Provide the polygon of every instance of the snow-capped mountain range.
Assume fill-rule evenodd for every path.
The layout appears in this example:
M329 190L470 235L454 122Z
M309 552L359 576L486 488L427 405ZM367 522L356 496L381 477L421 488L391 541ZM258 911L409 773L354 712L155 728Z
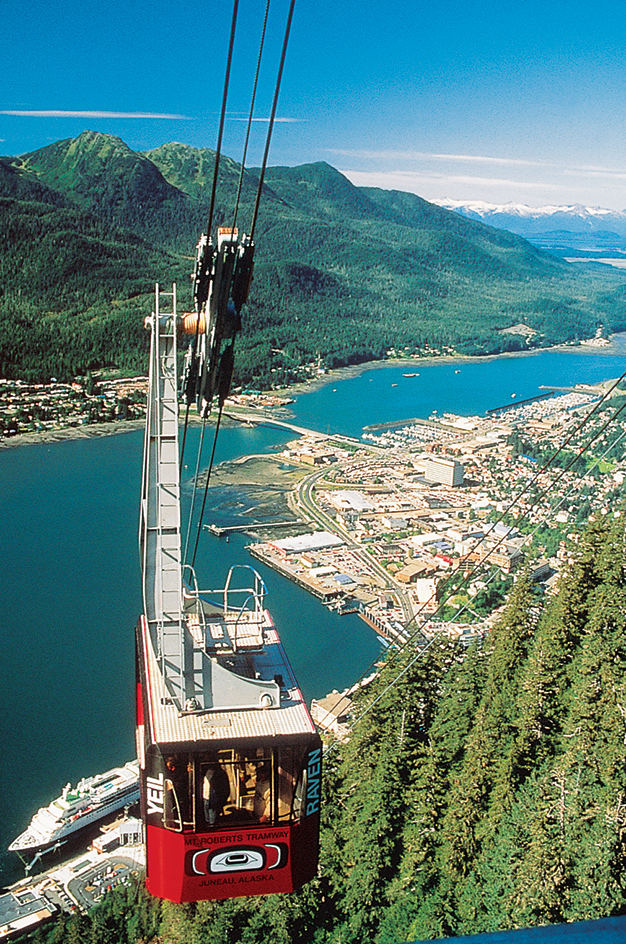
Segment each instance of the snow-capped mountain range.
M513 232L541 246L583 248L595 251L605 251L609 249L626 249L626 211L619 211L598 207L588 207L580 204L534 207L516 203L494 204L481 201L458 201L446 199L438 199L430 201L442 207L455 211L470 219L475 219L492 226Z

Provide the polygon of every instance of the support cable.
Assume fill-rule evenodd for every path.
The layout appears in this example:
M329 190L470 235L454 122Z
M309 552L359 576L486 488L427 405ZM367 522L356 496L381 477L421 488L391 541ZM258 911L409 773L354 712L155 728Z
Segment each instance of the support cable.
M202 454L204 437L206 428L206 419L203 419L196 461L196 467L193 479L193 484L192 493L184 551L182 559L183 569L187 562L187 557L190 537L192 526L198 478L200 471L200 465Z
M238 9L239 0L234 0L228 53L224 84L222 104L216 149L213 179L208 222L207 225L207 239L210 239L211 230L215 205L217 184L224 126L229 85Z
M551 467L556 459L570 443L586 426L618 385L626 376L626 370L605 393L595 405L593 409L586 414L581 421L572 431L554 453L549 456L543 464L520 491L513 498L509 504L501 513L493 524L493 529L512 511L522 498L537 482L541 475ZM474 545L469 553L473 553L484 543L486 536L482 536ZM424 608L431 602L429 599L407 625L408 626L420 616ZM468 581L474 575L481 565L477 564L471 571L467 579ZM505 540L504 536L496 544L492 550L496 550ZM564 471L570 468L571 463L569 463ZM541 496L547 492L546 488ZM615 418L616 413L609 422Z
M210 204L207 226L207 240L210 240L214 212L222 142L231 69L238 12L239 0L234 0L228 51L225 73L222 103L216 148ZM190 402L188 402L186 408L180 457L181 468L184 455L189 418ZM200 311L198 315L195 335L192 342L193 352L197 349L200 321Z
M223 404L220 404L213 441L212 449L209 464L207 471L203 499L199 516L192 559L191 560L191 568L193 569L195 562L202 526L202 521L206 504L210 479L215 455L218 434L222 416Z
M190 408L190 402L188 401L186 405L185 416L183 426L183 433L181 445L180 453L179 466L182 471L188 427L189 416Z
M249 240L252 244L258 213L274 123L295 4L295 0L291 0L283 42L280 62L275 87L272 108L266 140L262 166L256 197ZM219 129L207 232L207 240L210 236L214 211L219 165L234 41L238 4L238 0L234 0L232 24ZM245 163L253 119L253 115L268 17L270 0L267 0L261 35L257 65L253 87L249 116L232 227L234 232L237 217L245 170ZM207 471L203 500L198 520L191 566L193 568L195 561L206 503L224 402L225 394L219 393L219 408L209 467ZM186 563L191 531L196 489L195 483L185 547L184 559ZM183 436L183 450L185 445L189 411L188 403ZM194 348L197 343L200 320L198 312ZM200 444L198 459L198 466L194 482L198 480L200 455L203 448ZM233 336L230 347L230 357L232 362L235 340Z
M264 45L270 2L270 0L267 0L265 10L256 69L252 93L245 140L242 157L232 225L233 231L236 227L239 205L243 186L247 153L253 120L254 109L262 56Z
M549 514L544 515L533 530L524 536L521 546L528 544L537 533L540 527L546 523L551 514L558 511L568 500L574 491L575 487L573 483L571 488L551 510ZM597 458L591 466L586 471L587 475L592 472L614 447L626 437L626 430L624 430L607 448L603 454ZM461 614L468 611L476 616L479 616L470 609L469 602L463 604L454 616L455 622ZM494 571L486 581L486 587L490 584L496 575Z
M278 100L284 65L289 38L293 14L295 4L295 0L291 0L284 37L280 63L275 88L265 147L259 180L255 204L250 229L250 239L253 240L258 215L261 196L266 169Z
M207 225L207 240L210 240L211 231L215 206L219 167L224 126L233 53L238 10L239 0L234 0L226 68L225 73L222 103L216 148L209 214ZM189 399L186 407L180 458L181 468L185 448L189 418L190 404ZM200 312L196 312L198 316L195 334L192 344L193 350L197 349L200 321ZM188 547L189 535L188 529L185 551L185 560ZM260 63L260 54L257 69L257 79ZM250 113L249 127L252 119L252 112ZM265 31L265 23L264 21L263 35Z
M590 447L596 441L619 414L626 410L626 402L619 408L590 440L578 451L561 471L555 482L551 483L540 493L527 512L532 512L537 504L558 482L570 468ZM353 721L348 730L350 731L384 696L426 651L432 646L434 642L440 640L446 633L440 632L435 635L411 660L373 701L367 705L361 714ZM337 742L333 742L324 754L329 753Z

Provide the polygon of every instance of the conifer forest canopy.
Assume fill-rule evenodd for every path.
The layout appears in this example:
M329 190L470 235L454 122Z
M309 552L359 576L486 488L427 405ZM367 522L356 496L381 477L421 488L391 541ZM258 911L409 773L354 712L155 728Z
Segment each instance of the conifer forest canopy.
M326 755L320 876L294 895L177 905L151 898L140 885L116 888L92 912L63 919L36 934L36 941L63 944L78 941L118 944L165 941L169 944L361 944L365 941L383 944L621 915L626 907L625 726L626 598L624 518L592 521L554 595L542 597L537 587L520 577L493 632L467 649L443 636L418 660L410 652L382 670L373 687L363 693L356 714L364 714L346 744L338 744Z
M452 349L465 354L496 353L594 336L598 328L606 333L626 329L626 275L606 266L573 266L514 235L465 218L407 193L356 187L327 163L268 168L255 240L258 247L254 281L237 346L235 383L267 387L299 378L302 366L313 362L334 367L385 357L390 349L407 354ZM0 158L0 208L4 223L0 241L0 376L35 381L66 380L112 365L124 372L145 372L148 340L142 324L152 305L154 283L177 283L181 310L191 307L191 279L196 241L206 224L215 153L170 143L144 154L131 151L119 138L90 131L25 155ZM226 224L239 180L239 165L222 157L217 190L216 225ZM251 214L258 180L253 169L245 173L238 223L243 230ZM500 332L519 323L532 330L527 336Z

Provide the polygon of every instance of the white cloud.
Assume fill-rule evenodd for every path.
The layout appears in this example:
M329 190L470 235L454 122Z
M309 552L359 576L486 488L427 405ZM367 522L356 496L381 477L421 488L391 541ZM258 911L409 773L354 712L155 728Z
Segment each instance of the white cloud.
M612 180L619 180L626 179L626 170L614 170L607 168L588 166L590 167L577 167L564 169L563 174L569 176L579 176L593 178L602 178Z
M480 163L487 163L517 166L532 166L551 167L555 165L546 162L476 155L455 154L409 151L386 150L382 151L338 149L328 149L330 153L346 157L386 160L392 159L401 160L439 160Z
M445 190L448 185L460 184L476 186L492 187L496 186L519 187L528 190L551 190L560 189L565 192L567 188L561 185L540 181L516 181L504 178L496 178L438 173L424 174L408 171L366 171L342 169L341 171L355 186L368 186L379 187L383 189L394 189L418 193L428 185L436 185L441 190Z
M179 120L191 120L186 116L177 114L147 113L140 112L136 113L105 111L39 110L0 110L0 114L9 116L30 117L69 118L99 118L132 119L156 119Z

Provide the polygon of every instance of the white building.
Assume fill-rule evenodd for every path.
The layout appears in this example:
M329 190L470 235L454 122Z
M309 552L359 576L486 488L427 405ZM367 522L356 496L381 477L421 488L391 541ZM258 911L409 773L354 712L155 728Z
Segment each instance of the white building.
M431 456L426 459L425 464L425 477L428 482L435 482L451 486L459 486L463 484L464 468L462 464L456 460L437 456Z
M365 497L362 493L355 490L339 490L327 493L328 500L340 511L352 510L358 513L362 513L372 511L374 507Z

